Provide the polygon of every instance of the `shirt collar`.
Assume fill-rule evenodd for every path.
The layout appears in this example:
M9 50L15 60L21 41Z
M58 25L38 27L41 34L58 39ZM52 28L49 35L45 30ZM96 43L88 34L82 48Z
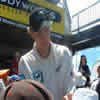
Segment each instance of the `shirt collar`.
M37 50L36 46L36 42L34 42L33 46L33 50L36 56L40 57L40 56ZM50 53L48 57L50 56L51 52L53 52L54 45L52 44L54 44L51 40L50 42L51 46L50 49ZM41 58L43 58L42 56Z

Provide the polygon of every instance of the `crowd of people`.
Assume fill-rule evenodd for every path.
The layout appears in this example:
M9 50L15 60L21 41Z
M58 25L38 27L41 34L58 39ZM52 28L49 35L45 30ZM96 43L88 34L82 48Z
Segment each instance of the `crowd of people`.
M90 77L91 73L87 64L87 60L85 55L81 56L81 60L79 68L79 72L75 72L73 69L72 59L72 55L68 47L56 44L51 41L50 34L52 30L52 24L54 20L50 13L52 13L46 10L41 8L38 9L35 9L30 16L29 21L29 26L27 29L28 33L31 37L34 41L35 40L32 50L20 58L18 75L6 76L2 78L2 80L1 84L3 83L5 84L0 86L0 100L82 100L80 99L89 100L98 100L99 90L97 90L99 87L99 81L96 85L95 89L92 88L95 81L91 84ZM97 70L98 74L98 78L100 75L100 65ZM2 86L6 87L2 89Z

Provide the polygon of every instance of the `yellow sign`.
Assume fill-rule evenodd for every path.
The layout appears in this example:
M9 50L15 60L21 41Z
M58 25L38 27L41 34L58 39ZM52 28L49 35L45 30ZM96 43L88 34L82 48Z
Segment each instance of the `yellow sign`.
M11 20L14 21L24 24L29 24L29 21L28 21L30 13L26 12L27 11L22 11L22 10L10 7L9 6L0 4L0 17L3 17Z
M2 17L12 21L16 21L14 22L26 25L29 25L29 20L30 12L26 11L26 9L25 10L20 8L18 8L17 9L18 3L16 7L11 7L13 6L6 4L5 6L2 2L2 4L0 4L0 17ZM53 27L53 32L63 35L64 35L64 9L57 7L57 6L45 1L39 0L30 0L28 1L32 4L31 5L37 5L39 7L46 8L53 11L57 12L60 16L61 18L60 22L54 22ZM22 2L23 7L29 9L28 8L30 7L31 11L33 9L31 8L35 6L32 6L28 5L30 6L27 6L23 3Z

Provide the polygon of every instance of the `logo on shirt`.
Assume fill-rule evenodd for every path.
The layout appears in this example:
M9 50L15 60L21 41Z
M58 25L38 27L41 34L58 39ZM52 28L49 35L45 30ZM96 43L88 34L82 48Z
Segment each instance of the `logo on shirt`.
M33 78L35 81L39 81L39 82L43 83L44 79L43 81L43 72L39 71L35 71L37 72L33 72Z

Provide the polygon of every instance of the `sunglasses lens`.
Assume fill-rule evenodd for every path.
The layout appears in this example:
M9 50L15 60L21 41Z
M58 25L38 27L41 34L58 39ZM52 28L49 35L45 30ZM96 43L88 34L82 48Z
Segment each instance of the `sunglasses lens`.
M47 28L51 30L52 28L52 22L50 21L43 21L41 27L39 28Z

